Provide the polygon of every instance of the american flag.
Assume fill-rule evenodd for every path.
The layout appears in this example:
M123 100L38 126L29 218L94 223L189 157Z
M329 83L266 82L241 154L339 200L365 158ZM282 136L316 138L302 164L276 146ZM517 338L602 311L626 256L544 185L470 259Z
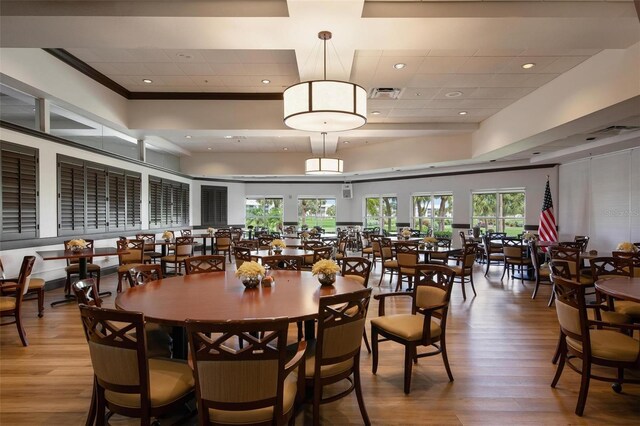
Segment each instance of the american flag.
M550 190L549 181L547 180L545 191L543 204L539 222L539 229L538 229L540 241L547 241L554 242L558 240L558 236L556 226L556 222L553 210L553 204Z

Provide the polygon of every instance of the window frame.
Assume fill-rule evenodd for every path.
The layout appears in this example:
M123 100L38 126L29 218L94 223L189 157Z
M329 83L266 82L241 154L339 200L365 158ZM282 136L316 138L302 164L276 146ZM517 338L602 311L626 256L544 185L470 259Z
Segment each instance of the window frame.
M184 183L152 175L148 175L148 225L149 229L156 229L179 226L188 226L190 222L190 184Z
M264 196L245 196L245 224L250 227L249 220L251 219L256 220L257 224L259 219L262 219L265 223L269 224L269 218L275 219L279 219L279 224L283 226L284 220L284 196L273 196L268 195ZM274 215L263 214L259 216L254 215L250 217L247 213L247 200L280 200L282 208L281 214L278 218ZM273 229L269 226L267 226L270 232L278 231L278 225ZM262 226L260 225L253 225L256 226Z
M397 194L372 194L363 196L363 223L365 228L369 228L369 219L373 219L377 218L377 222L376 226L380 228L381 232L384 230L389 233L395 233L398 229L397 225L398 215L398 198ZM379 202L379 216L368 216L367 203L367 199L374 199L377 198ZM390 216L384 214L384 206L383 199L386 198L395 198L395 215ZM389 229L384 228L386 220L389 220ZM395 229L392 228L393 219L395 219Z
M320 215L305 216L305 218L313 218L314 222L316 225L312 224L306 223L306 219L304 224L311 228L315 226L319 226L318 223L320 220L329 219L333 218L334 226L330 228L322 227L325 231L329 231L333 233L337 232L337 197L333 196L298 196L297 201L297 214L298 226L301 227L303 226L302 217L300 214L300 202L303 200L315 200L322 201L326 203L326 200L333 200L333 206L335 206L335 214L332 216L318 216ZM328 207L325 207L325 212Z
M410 225L412 229L418 229L422 232L422 219L428 219L430 224L425 233L432 235L448 232L446 230L447 225L445 224L444 228L436 231L434 226L435 222L441 220L448 221L453 225L454 209L454 205L455 201L453 191L437 191L433 192L420 192L412 193L410 197L410 210L411 214L410 219ZM451 198L451 216L436 216L436 210L434 200L437 197L442 197L447 196ZM414 208L414 197L429 197L429 202L427 210L428 213L427 216L414 216L415 209ZM420 226L416 227L415 225L418 218L420 218ZM450 232L452 234L453 230L452 228Z
M476 227L476 220L491 220L495 222L495 227L494 232L506 232L505 220L516 220L522 222L522 232L524 232L524 228L526 225L526 198L527 200L526 188L502 188L500 189L471 191L471 226ZM494 215L490 216L476 216L474 210L474 195L488 194L495 195L496 199L496 205ZM523 203L523 213L521 217L515 216L504 216L504 208L503 195L506 194L515 194L513 193L523 194L524 198ZM486 234L490 228L487 226L481 227Z

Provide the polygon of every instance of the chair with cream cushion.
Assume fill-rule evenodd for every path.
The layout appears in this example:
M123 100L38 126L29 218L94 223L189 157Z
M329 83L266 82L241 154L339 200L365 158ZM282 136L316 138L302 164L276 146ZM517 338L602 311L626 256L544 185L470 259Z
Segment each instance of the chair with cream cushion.
M528 246L519 239L508 238L504 238L503 241L504 268L501 280L503 280L506 273L509 279L509 273L513 274L516 267L518 268L521 281L524 280L523 269L529 270L532 269L532 262L531 258L527 256L528 252Z
M579 416L583 415L590 383L590 378L614 383L614 390L620 391L623 383L640 383L639 379L629 379L624 377L624 369L638 369L640 365L640 342L620 331L627 331L640 330L640 325L617 325L588 319L587 309L600 310L600 305L587 305L585 301L585 287L579 282L558 277L554 277L554 287L556 294L556 310L561 332L561 338L560 357L555 375L550 387L555 388L560 378L565 364L582 376L579 394L575 412ZM608 376L603 376L601 367L613 368L615 372ZM594 365L600 366L595 375L591 372ZM579 364L573 364L576 359L580 360Z
M408 287L409 291L412 287L412 283L415 272L415 267L418 263L418 259L419 255L418 250L418 243L414 241L399 241L395 243L396 260L398 265L397 272L397 279L396 292L401 290L403 277L407 277Z
M344 236L339 239L336 249L335 259L338 264L341 264L343 258L347 257L347 247L349 243L349 238L345 236Z
M141 425L150 425L152 417L158 417L179 409L194 396L194 382L193 373L187 362L158 358L148 358L147 353L144 314L134 312L127 312L84 305L80 305L81 318L88 344L90 356L95 376L97 425L105 425L105 408L121 415L140 418Z
M220 321L211 322L188 320L186 325L196 380L199 425L242 424L281 425L287 422L294 424L294 402L303 394L298 391L303 389L303 364L306 342L299 342L294 356L287 363L287 333L289 322L286 317L262 320ZM242 343L238 349L237 341Z
M538 248L537 244L535 240L531 240L528 242L529 248L529 253L531 260L534 273L535 280L535 284L534 289L532 295L532 299L535 299L540 285L542 283L551 284L550 273L550 269L548 264L541 264L538 255Z
M65 287L64 286L65 295L71 294L71 282L72 284L71 275L79 275L80 269L79 260L77 259L66 259L67 265L65 269L66 274ZM93 257L89 257L87 260L87 272L90 277L97 276L97 286L100 287L101 266L93 263ZM87 249L94 249L94 239L85 239ZM71 248L70 244L72 240L65 240L63 243L65 250L70 250Z
M145 244L144 240L125 240L127 239L117 241L117 247L119 252L118 257L119 258L117 291L118 293L122 291L122 282L125 277L133 287L133 283L129 271L132 267L144 264L144 256Z
M363 287L367 288L372 264L369 260L362 257L348 257L343 259L342 270L341 272L342 276L347 277L358 282L363 285ZM362 335L368 352L371 353L371 350L368 338L365 329Z
M494 233L495 234L486 234L482 237L483 243L484 255L484 259L486 263L486 268L484 276L488 276L489 269L492 263L499 263L504 262L504 256L502 244L502 240L501 236ZM496 239L493 238L500 238Z
M232 241L230 232L219 231L215 233L215 253L218 254L222 253L224 255L228 256L229 262L231 262Z
M28 346L26 335L21 319L21 307L23 299L29 288L30 277L35 261L35 256L25 256L23 260L17 280L17 285L10 296L0 296L0 317L13 317L14 321L5 322L1 322L0 325L9 325L15 323L23 346Z
M634 277L634 265L632 259L620 257L598 257L590 260L591 276L595 282L601 279L620 277ZM601 312L603 321L621 324L628 324L633 322L637 322L640 318L640 303L623 300L615 300L611 297L607 297L602 295L596 290L597 299L600 304L606 300L606 305L607 310Z
M266 256L262 258L262 265L266 267L268 266L271 270L281 270L300 271L302 267L303 263L303 256L287 255L273 255L271 256Z
M184 262L186 275L202 273L226 271L226 263L224 255L203 255L201 256L195 256L187 258Z
M468 242L462 247L461 257L462 265L458 265L450 267L455 273L455 278L459 280L461 287L464 301L466 298L466 293L465 286L466 282L465 278L468 278L475 297L477 294L474 286L473 275L473 266L474 266L478 248L477 243Z
M389 340L405 345L404 368L404 392L409 395L410 391L412 368L412 364L420 358L442 354L443 361L450 381L454 380L449 365L445 341L447 316L451 291L455 274L451 268L445 266L427 264L415 266L415 273L414 286L412 292L400 292L379 294L373 297L379 300L379 316L371 320L371 333L373 358L372 363L372 372L376 375L378 366L378 343ZM412 297L412 307L411 314L404 314L386 315L385 308L385 301L392 297L408 297ZM417 350L418 346L434 346L434 351L418 354ZM378 335L384 338L379 340Z
M239 268L244 262L248 262L257 260L257 258L251 255L251 248L245 247L237 246L239 247L234 247L234 255L236 263L236 268Z
M593 278L583 274L580 268L581 263L580 254L581 253L579 248L560 246L549 248L550 259L555 260L562 260L568 262L572 278L572 280L579 282L586 285L593 285Z
M131 268L129 271L134 286L145 284L151 281L159 280L163 278L161 266L158 264L144 264L142 265L137 265Z
M29 286L26 294L36 294L38 305L38 317L43 317L44 307L44 300L45 280L41 278L30 277L29 282ZM14 295L18 287L18 278L6 278L4 268L0 258L0 296L7 296Z
M175 240L175 248L174 253L161 258L161 265L163 273L166 277L166 267L169 263L173 265L177 274L181 274L184 262L187 258L192 256L193 250L193 237L177 237Z
M320 417L320 405L332 402L344 397L355 390L359 409L365 425L371 424L365 407L360 380L360 350L372 288L365 288L355 292L333 296L320 296L317 340L309 342L306 354L305 370L306 386L313 389L313 424L318 425L322 423ZM329 385L344 381L349 382L349 387L338 393L332 393L331 396L323 397L323 387Z
M373 244L379 246L378 253L379 253L382 266L382 270L378 286L380 286L386 272L389 271L390 274L389 279L390 286L392 282L394 274L398 269L398 262L395 256L395 252L390 238L386 237L381 237ZM373 265L375 268L375 263Z

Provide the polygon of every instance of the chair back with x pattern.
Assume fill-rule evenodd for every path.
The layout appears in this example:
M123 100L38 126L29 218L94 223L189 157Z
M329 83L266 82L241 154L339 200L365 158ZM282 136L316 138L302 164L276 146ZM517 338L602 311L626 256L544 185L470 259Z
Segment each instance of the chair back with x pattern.
M72 289L76 297L77 303L92 306L101 307L102 301L99 294L94 278L88 278L86 279L77 281L72 285Z
M632 260L634 270L632 275L635 277L640 277L640 250L635 252L613 251L612 255L615 258L624 258Z
M331 247L327 246L320 246L322 247L313 248L313 262L314 264L319 261L322 260L328 260L332 258L333 250Z
M585 294L585 286L576 281L558 276L552 275L556 302L556 310L562 334L566 336L582 343L582 347L585 355L589 356L590 352L589 325L586 309Z
M342 276L353 278L359 281L364 287L368 287L368 283L372 264L370 260L360 257L347 257L342 259Z
M440 326L444 333L450 298L454 280L455 272L450 268L446 266L427 264L422 264L415 267L414 284L412 302L412 313L416 314L420 312L424 313L426 309L432 308L436 306L441 306L441 309L433 311L428 315L440 319ZM430 327L424 327L423 332L422 343L426 345L430 343L431 339L430 332Z
M274 237L264 235L266 236L260 236L258 239L258 245L260 249L269 249L271 245L271 243L274 239Z
M245 261L248 262L252 261L253 259L251 255L251 249L246 247L234 247L234 255L236 262L236 268L239 268Z
M224 271L226 270L226 261L224 255L204 255L200 256L189 257L185 261L185 271L187 275L193 274Z
M117 245L118 251L125 252L118 254L119 260L119 265L132 264L140 264L144 263L145 241L141 239L131 240L125 240L127 239L117 241Z
M551 247L549 251L551 260L562 260L568 263L568 264L572 279L579 280L580 248L575 248L560 246L556 247Z
M145 284L151 281L154 281L162 279L162 269L160 265L156 264L146 264L142 265L138 265L130 269L129 273L132 278L133 285L140 285Z
M632 277L634 276L633 260L627 258L613 257L597 257L589 261L592 275L594 281L604 278L621 276Z
M275 255L271 256L266 256L262 258L262 265L266 267L268 266L272 270L283 270L300 271L303 263L303 256L287 255Z
M214 421L209 414L211 410L242 411L273 407L274 419L273 424L282 424L285 371L287 352L287 334L289 323L288 317L263 320L217 321L206 322L187 319L186 324L191 353L194 361L199 416L203 416L203 425Z

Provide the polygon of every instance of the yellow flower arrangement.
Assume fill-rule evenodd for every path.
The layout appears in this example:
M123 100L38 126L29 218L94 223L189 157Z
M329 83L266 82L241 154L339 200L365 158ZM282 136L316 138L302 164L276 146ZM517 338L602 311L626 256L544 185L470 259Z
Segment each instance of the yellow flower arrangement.
M265 276L265 268L258 263L254 261L244 262L237 270L235 274L238 278L246 277L249 278L256 278L260 276Z
M164 231L162 235L162 239L167 240L173 238L173 233L170 231Z
M312 267L312 274L315 275L322 273L326 275L334 274L340 271L340 267L333 261L328 259L324 259L315 263Z
M83 249L87 247L87 242L83 239L72 239L74 240L70 240L67 245L70 248L79 248Z
M286 248L286 245L284 241L280 239L274 239L270 244L271 247L274 248L278 247L282 248Z
M300 235L302 239L304 239L308 238L310 234L306 231L305 231Z
M310 231L311 234L317 234L318 232L319 231L315 228L312 228Z
M407 228L405 228L401 231L401 235L404 237L410 237L411 235L411 230Z
M630 242L625 241L618 244L617 249L619 251L634 253L638 250L636 246Z
M522 235L522 239L525 241L534 241L536 240L536 236L532 233L527 232Z
M207 231L209 235L213 235L216 231L216 229L211 227L210 226L207 230Z
M425 243L429 243L434 244L432 243L437 243L437 239L436 238L431 236L426 236L428 237L424 237L422 241Z

